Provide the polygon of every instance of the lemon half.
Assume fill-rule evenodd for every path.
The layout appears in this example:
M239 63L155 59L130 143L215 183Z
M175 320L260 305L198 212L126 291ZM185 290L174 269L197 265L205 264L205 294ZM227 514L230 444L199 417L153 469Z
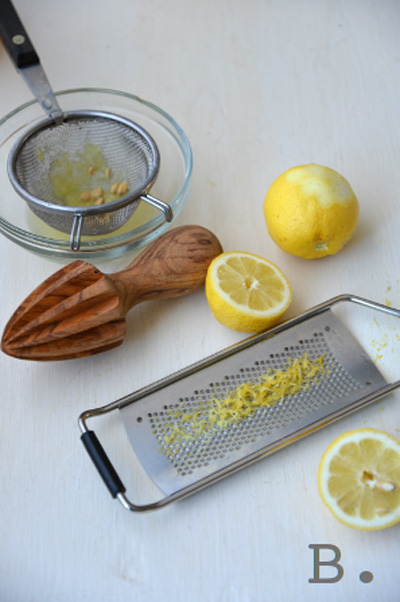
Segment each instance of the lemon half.
M358 201L348 181L339 173L327 167L315 164L295 166L281 174L272 184L267 193L264 204L264 215L270 236L281 249L293 255L308 259L312 259L335 254L351 239L357 225L359 213Z
M318 473L318 487L322 500L335 517L343 523L351 527L362 530L376 530L386 528L400 522L400 441L384 432L370 428L364 428L350 431L340 436L329 445L321 460Z
M260 332L270 327L277 322L289 307L292 297L292 291L289 281L279 268L267 260L257 255L245 252L234 251L220 254L211 263L206 274L205 288L206 296L210 307L213 314L218 321L230 329L250 333Z

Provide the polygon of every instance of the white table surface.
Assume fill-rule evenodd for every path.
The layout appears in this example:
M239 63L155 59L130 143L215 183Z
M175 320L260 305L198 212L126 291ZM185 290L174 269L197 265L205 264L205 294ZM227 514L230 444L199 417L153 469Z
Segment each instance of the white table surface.
M281 267L292 283L294 296L287 318L338 294L348 292L400 307L399 206L400 5L397 0L156 0L141 1L15 0L15 5L32 38L55 90L85 86L112 88L137 94L165 109L181 124L191 143L195 160L192 193L175 225L195 223L209 228L218 236L225 250L244 250L263 255ZM153 513L131 514L109 495L80 443L77 419L82 411L108 403L247 337L224 328L213 319L202 291L184 299L144 304L129 313L127 338L120 348L91 358L53 363L37 363L1 356L0 598L1 602L157 602L351 601L392 602L399 600L400 580L398 567L400 526L385 531L365 533L342 526L326 510L317 494L316 473L320 457L330 441L346 430L370 425L400 437L399 396L398 392L189 498ZM346 176L360 201L360 221L352 242L337 256L308 262L285 254L274 245L264 225L262 206L268 187L282 171L308 161L328 165ZM18 304L37 284L65 263L31 253L0 236L1 331ZM395 379L400 357L396 324L368 317L360 331L383 373ZM0 115L32 98L1 46L0 51ZM313 543L339 547L344 574L338 583L313 584ZM131 460L121 453L116 466L135 483L130 497L144 498L154 490L140 471L130 474ZM119 450L119 423L111 417L104 429L107 444ZM371 571L374 580L367 584L359 580L362 571ZM335 568L324 567L321 576L335 576ZM97 261L100 269L113 271L116 266Z

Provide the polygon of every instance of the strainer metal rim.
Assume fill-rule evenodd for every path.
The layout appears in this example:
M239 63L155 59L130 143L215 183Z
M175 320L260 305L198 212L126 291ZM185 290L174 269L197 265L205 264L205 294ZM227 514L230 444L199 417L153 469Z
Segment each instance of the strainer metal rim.
M160 154L156 143L150 134L137 123L120 115L104 111L94 110L74 110L63 113L64 123L70 119L84 117L109 119L127 126L140 133L149 145L153 154L155 161L142 185L122 197L99 206L84 206L76 205L72 206L53 203L38 198L27 191L25 187L21 185L16 175L15 165L18 153L24 144L41 129L54 124L54 120L50 118L45 118L31 126L15 143L8 155L7 170L10 181L15 190L26 202L62 215L69 214L73 216L83 216L96 215L115 211L133 202L146 194L156 179L160 162Z

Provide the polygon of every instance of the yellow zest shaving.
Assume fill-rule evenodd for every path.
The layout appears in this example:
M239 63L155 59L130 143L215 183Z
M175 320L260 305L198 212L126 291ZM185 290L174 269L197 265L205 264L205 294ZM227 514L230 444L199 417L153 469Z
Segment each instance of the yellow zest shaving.
M268 369L257 381L244 382L233 390L227 390L224 398L212 397L206 402L203 407L194 413L188 413L180 409L169 410L172 420L168 427L168 433L164 435L165 446L160 450L166 454L183 443L195 441L198 437L213 436L216 432L248 418L258 409L272 406L285 398L290 397L310 387L311 383L317 382L319 377L326 374L322 355L314 360L310 360L306 353L300 357L293 360L289 358L285 369L281 370Z

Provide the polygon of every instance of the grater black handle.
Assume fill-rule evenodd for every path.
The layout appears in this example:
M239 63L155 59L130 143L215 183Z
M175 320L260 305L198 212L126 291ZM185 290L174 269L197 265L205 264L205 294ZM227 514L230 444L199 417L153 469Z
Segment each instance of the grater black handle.
M119 493L125 493L126 490L124 486L97 437L94 431L86 431L81 436L81 440L84 446L113 498L116 498Z

